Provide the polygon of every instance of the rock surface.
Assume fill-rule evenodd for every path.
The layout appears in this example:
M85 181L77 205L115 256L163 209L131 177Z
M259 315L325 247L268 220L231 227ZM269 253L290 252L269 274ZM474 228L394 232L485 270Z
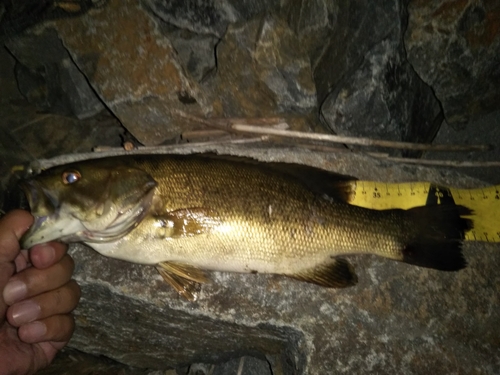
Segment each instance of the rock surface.
M426 152L423 157L427 159L451 160L477 162L491 162L500 160L500 149L497 142L500 138L500 110L490 113L468 123L465 129L456 129L444 122L435 138L435 143L440 144L492 144L496 147L488 152L470 152L466 153L440 152ZM468 175L482 180L494 185L500 184L500 175L497 168L477 165L476 167L460 168L461 172Z
M274 374L381 373L388 374L463 373L494 374L500 372L500 334L492 328L500 324L499 297L500 279L497 270L500 265L498 246L467 242L464 249L470 266L459 273L438 272L371 257L352 257L360 279L356 287L339 290L330 290L278 276L211 273L212 283L202 287L199 299L195 303L182 300L171 287L165 284L153 268L105 258L82 245L73 246L72 254L76 262L75 276L83 290L83 298L76 312L77 328L70 345L85 352L103 355L129 365L151 368L179 367L190 363L217 362L244 355L270 355L280 359L272 362ZM466 187L477 186L478 182L450 171L390 164L351 154L320 154L299 150L227 147L208 147L219 152L251 156L264 160L298 162L354 175L360 178L387 181L406 181L425 180L450 185Z
M430 87L421 80L407 61L403 40L406 19L405 8L400 0L387 0L380 2L366 2L354 7L350 1L339 1L336 22L314 68L314 74L323 118L327 124L335 133L343 135L418 142L430 142L439 126L440 107ZM323 2L312 2L309 6L314 6Z
M203 1L189 0L176 0L172 1L164 0L142 0L147 8L155 15L164 21L179 28L191 31L200 34L209 34L221 38L224 34L228 25L232 23L248 20L259 13L268 12L279 6L280 2L276 0L254 0L236 1L224 0L220 1L210 0Z
M197 82L201 82L205 77L216 69L215 47L219 39L211 35L201 35L185 30L169 27L163 23L159 25L160 31L162 31L171 42L178 54L181 62L187 73L191 75Z
M45 26L54 27L79 68L86 76L99 97L127 129L144 145L155 145L177 136L184 130L191 129L190 125L178 119L174 119L173 110L183 110L205 118L212 110L193 79L185 75L176 53L171 44L159 30L151 17L137 2L130 0L124 1L110 0L105 8L94 10L76 19L60 19Z
M217 58L218 62L217 75L205 85L213 94L215 106L222 108L224 115L228 117L253 117L272 116L280 114L307 114L317 108L316 101L316 93L309 61L305 50L301 49L298 40L286 23L271 16L262 16L242 24L231 25L223 39L217 46Z
M500 7L497 1L474 1L470 0L456 1L441 0L437 1L428 1L414 0L409 2L409 25L405 37L405 43L408 53L408 59L422 79L433 88L442 105L447 122L456 129L464 127L466 123L490 112L500 109L500 37Z
M442 1L432 5L420 1L386 0L379 2L362 2L354 6L347 0L332 3L324 0L269 2L258 0L238 2L228 0L219 2L145 0L140 2L112 0L97 9L82 9L83 16L47 22L46 27L55 28L76 64L104 103L133 135L144 145L154 145L176 139L181 133L197 127L177 115L179 110L198 116L271 116L284 113L293 116L306 114L312 127L319 125L321 119L330 129L339 134L418 142L431 142L442 121L442 108L449 124L456 126L470 118L484 115L498 108L499 98L496 88L500 82L499 65L498 9L491 3L457 2L454 6ZM33 74L34 68L18 72L20 86L36 98L40 74ZM67 92L65 84L55 84L52 78L51 93ZM59 102L69 101L66 95L53 95ZM83 101L98 100L89 93ZM81 84L69 88L76 93ZM68 69L76 71L71 63Z
M47 30L39 34L29 34L9 39L6 45L9 50L15 57L18 63L16 67L16 73L18 85L22 94L41 111L65 115L72 115L80 119L91 117L102 111L104 107L89 85L85 76L80 72L71 59L67 51L62 44L54 30Z

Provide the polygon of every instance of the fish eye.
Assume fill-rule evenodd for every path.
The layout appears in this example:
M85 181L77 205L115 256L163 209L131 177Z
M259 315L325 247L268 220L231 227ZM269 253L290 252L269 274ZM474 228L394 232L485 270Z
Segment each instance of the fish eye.
M80 172L73 170L71 171L67 171L62 174L62 180L63 184L67 185L75 183L80 180L81 176Z

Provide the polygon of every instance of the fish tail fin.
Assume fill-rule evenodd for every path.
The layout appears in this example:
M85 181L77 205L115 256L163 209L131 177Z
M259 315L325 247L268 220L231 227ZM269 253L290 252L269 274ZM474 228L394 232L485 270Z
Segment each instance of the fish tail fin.
M402 248L402 261L410 264L445 271L456 271L466 267L466 261L462 253L462 241L465 237L465 232L473 228L473 224L472 220L461 217L464 215L472 215L473 211L463 206L447 205L439 205L435 206L425 206L413 208L407 211L411 218L411 222L414 227L414 237Z

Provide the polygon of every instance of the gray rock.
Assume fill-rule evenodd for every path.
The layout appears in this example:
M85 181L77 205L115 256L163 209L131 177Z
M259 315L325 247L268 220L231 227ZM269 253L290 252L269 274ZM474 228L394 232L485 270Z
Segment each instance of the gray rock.
M490 112L500 109L500 38L498 1L477 2L472 0L464 1L451 1L441 0L432 2L420 1L410 1L409 6L409 23L405 38L405 45L408 52L408 59L422 79L433 88L442 105L447 123L456 129L464 127L466 123Z
M323 47L319 55L314 60L314 76L318 93L318 98L320 103L326 98L328 94L344 77L352 74L362 63L366 55L374 46L387 39L394 41L397 35L401 35L401 17L400 2L396 0L387 0L376 2L362 2L355 4L347 0L337 1L337 6L330 10L329 20L321 20L317 27L320 31L322 24L328 31L328 37L323 40ZM302 14L320 14L325 5L320 6L320 1L304 2L301 10ZM310 7L319 7L319 9L304 11ZM312 22L319 17L313 17Z
M350 257L358 272L360 283L351 289L331 290L273 275L249 275L211 272L212 283L203 286L198 300L193 303L181 299L171 287L165 284L153 268L105 258L82 245L73 246L71 251L76 263L75 278L82 287L83 298L75 313L77 326L71 346L87 353L100 354L129 365L151 368L174 368L193 363L218 363L246 355L274 356L282 360L272 363L274 373L318 375L341 372L350 374L369 373L400 374L454 373L458 370L465 373L497 374L500 370L499 333L491 328L500 324L498 291L500 286L498 245L467 243L464 247L469 267L457 273L439 272L372 257ZM298 162L354 175L360 178L384 181L428 181L461 187L477 186L478 182L452 171L392 164L353 154L317 154L301 150L247 148L232 146L185 149L181 152L208 150L254 157L263 160Z
M338 10L346 12L348 21L338 20L328 48L325 52L315 70L315 76L320 98L324 97L326 91L330 91L321 107L321 113L328 126L338 134L400 141L427 142L431 141L437 130L441 121L439 104L430 88L420 79L406 60L402 38L404 30L404 14L399 1L391 0L382 2L368 2L360 7ZM400 21L388 22L389 19Z
M479 162L500 161L500 150L498 142L500 139L500 110L480 117L476 120L468 124L465 129L456 129L444 122L435 138L434 143L439 144L492 144L495 148L487 152L454 152L426 152L423 158L431 159ZM499 167L478 167L459 168L461 172L495 185L500 184L500 178Z
M246 356L241 358L233 359L214 368L213 375L227 375L231 374L248 375L273 375L270 366L268 362L264 360L260 360L254 357Z
M185 74L176 52L166 37L159 31L155 20L135 1L110 0L105 7L95 10L75 19L62 19L51 22L47 27L55 28L79 69L83 72L101 99L132 135L145 145L156 145L176 137L184 130L192 129L192 125L175 114L179 110L203 117L211 113L212 108L200 90L195 80Z
M180 373L188 375L232 375L236 374L241 375L281 375L284 373L275 370L273 373L271 370L270 363L263 359L259 359L255 357L247 356L237 358L233 358L226 362L215 364L192 364L187 372L180 371Z
M172 1L162 0L143 0L143 4L154 14L164 21L181 29L185 29L200 34L210 34L220 38L224 35L227 26L231 23L248 20L257 14L263 12L267 12L279 6L280 1L276 0L269 1L263 0L251 0L237 1L226 0L222 1L208 0L199 1L195 0L176 0Z
M300 47L298 39L286 23L272 16L261 16L245 23L231 25L224 37L217 46L217 73L213 80L203 85L211 91L215 102L220 101L225 116L243 117L251 117L272 116L278 114L309 114L317 108L316 93L309 61L305 50Z
M216 67L215 48L216 44L220 40L212 35L201 35L185 30L169 27L163 23L159 25L162 32L172 44L178 54L182 65L186 72L190 74L197 82L201 82L209 73L214 71Z
M431 141L441 122L440 107L431 90L415 73L411 67L404 59L402 50L395 50L393 45L389 42L382 42L369 52L363 62L353 74L346 76L328 96L321 107L321 113L325 121L334 132L342 135L366 137L380 139L425 143ZM415 155L406 151L404 155ZM389 151L393 154L400 151Z
M21 94L18 89L18 85L14 75L14 70L16 63L16 61L3 45L0 49L0 86L2 89L2 95L0 95L0 103L3 108L9 105L9 102L16 101L24 100L24 98Z
M187 372L186 375L207 375L214 372L213 371L214 365L206 364L192 364Z
M6 43L6 46L18 62L16 66L16 75L19 89L29 102L34 104L42 111L66 115L72 115L80 119L91 117L105 108L90 86L85 77L77 68L55 32L51 30L47 30L39 34L27 34L9 39Z
M36 375L72 375L76 374L81 375L107 375L111 374L118 375L177 375L174 371L170 372L162 371L133 368L116 362L102 356L93 356L67 347L58 353L53 363L48 367L37 372Z
M335 36L335 27L340 23L342 23L342 19L338 20L339 14L339 9L344 3L337 1L333 2L328 0L284 0L279 12L280 16L287 21L291 28L297 35L300 41L301 47L308 51L311 61L311 65L314 70L328 48L330 39ZM329 86L321 77L317 77L317 83L320 87L320 98L324 97L326 93L321 91ZM342 17L346 16L342 13Z

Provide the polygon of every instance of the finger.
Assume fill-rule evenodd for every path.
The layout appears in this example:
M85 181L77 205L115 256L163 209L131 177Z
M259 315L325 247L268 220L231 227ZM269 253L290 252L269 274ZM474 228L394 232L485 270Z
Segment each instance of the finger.
M33 218L28 212L20 210L10 212L0 220L0 291L4 288L8 281L15 271L15 266L14 261L19 254L20 247L19 243L19 239L22 235L29 227L33 223ZM0 293L0 321L2 320L6 309L5 295L4 293Z
M32 265L31 264L29 260L28 250L21 250L19 254L16 257L14 261L16 268L16 272L20 272L25 269Z
M74 261L67 253L59 262L45 269L38 269L34 267L30 267L19 273L11 277L8 283L5 287L3 295L6 304L10 305L27 298L49 291L56 289L65 284L70 280L74 269Z
M37 320L41 320L55 315L66 314L74 310L77 305L81 295L80 289L77 283L73 279L70 282L59 288L24 301L15 304L10 307L7 312L7 318L10 324L17 327L33 322Z
M24 233L28 230L33 221L33 217L26 211L20 210L16 210L10 212L0 220L0 263L13 262L20 250L19 240Z
M21 326L18 330L18 337L24 342L30 344L45 342L51 342L60 343L60 348L62 348L70 339L73 333L75 325L73 316L69 314L62 315L57 315L53 316Z
M30 249L30 259L33 266L39 269L44 269L51 266L61 260L65 253L67 249L67 245L62 243L56 242L50 242L48 243L36 245Z

